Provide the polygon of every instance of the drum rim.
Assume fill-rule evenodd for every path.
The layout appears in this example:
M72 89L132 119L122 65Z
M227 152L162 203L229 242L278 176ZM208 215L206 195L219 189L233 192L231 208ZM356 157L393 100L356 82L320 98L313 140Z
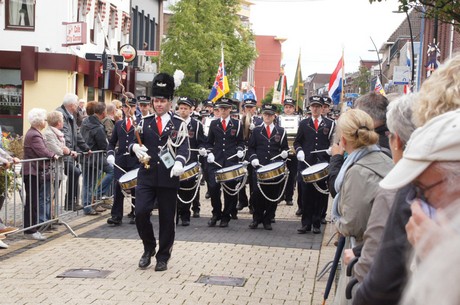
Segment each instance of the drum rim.
M264 165L256 170L256 171L258 174L260 170L264 169L264 167L271 165L273 165L279 163L279 166L271 168L270 171L273 170L277 169L283 166L284 165L285 167L285 162L283 161L278 161L274 162ZM261 171L260 173L262 173Z
M125 173L118 179L120 183L125 183L129 181L132 181L133 178L137 179L139 168L137 168L132 170L131 170ZM121 181L124 176L129 177L128 174L132 174L133 173L137 173L132 178L126 181Z

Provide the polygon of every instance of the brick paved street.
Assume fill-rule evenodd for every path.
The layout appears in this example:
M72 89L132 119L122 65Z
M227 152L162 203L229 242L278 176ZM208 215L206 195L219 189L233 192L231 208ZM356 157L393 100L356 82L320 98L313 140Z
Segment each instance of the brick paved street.
M127 218L121 227L109 227L106 223L108 211L97 217L74 215L67 221L79 236L74 238L64 226L59 226L59 231L45 242L26 241L20 233L7 238L10 248L0 252L2 288L0 292L0 304L296 304L322 304L327 275L319 281L315 280L317 274L334 255L335 247L324 245L329 239L333 230L329 224L322 235L297 235L296 230L300 225L299 218L294 215L296 207L282 204L277 209L277 220L271 232L261 228L252 231L247 227L251 217L247 208L240 213L238 220L232 220L228 228L209 228L206 224L210 216L210 200L202 200L202 217L198 219L192 218L190 227L177 226L176 240L167 272L155 272L152 267L145 270L138 269L137 264L143 249L134 225L127 224ZM245 278L244 287L209 285L196 282L201 275ZM65 271L78 268L110 271L106 278L57 278ZM152 217L156 236L158 236L157 223L157 211ZM333 293L331 293L328 304L332 303Z

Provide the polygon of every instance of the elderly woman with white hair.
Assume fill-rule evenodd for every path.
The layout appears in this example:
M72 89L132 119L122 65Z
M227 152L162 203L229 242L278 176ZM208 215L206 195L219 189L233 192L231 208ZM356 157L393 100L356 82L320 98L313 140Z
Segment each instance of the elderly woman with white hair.
M36 227L30 228L38 223L38 218L44 216L47 204L50 204L50 178L49 161L31 161L23 164L23 178L25 186L26 198L24 212L24 226L25 230L24 233L27 238L38 240L43 240L47 238L41 234ZM28 114L28 118L31 125L24 138L24 160L43 158L57 158L57 155L48 148L41 132L46 127L46 109L32 108Z

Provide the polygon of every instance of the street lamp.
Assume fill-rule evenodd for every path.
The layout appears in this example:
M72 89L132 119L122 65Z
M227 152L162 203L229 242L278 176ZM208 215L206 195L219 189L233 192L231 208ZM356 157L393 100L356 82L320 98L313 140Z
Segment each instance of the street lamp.
M408 10L408 6L404 6L402 11L393 11L393 13L404 13L406 14L407 22L408 22L411 46L411 77L410 90L413 91L415 72L415 61L414 42L412 28L412 27Z
M374 51L376 52L379 66L379 74L381 82L383 82L382 72L382 68L381 63L379 52L371 36L370 37L370 38L372 42L375 49L376 50L370 50L368 51L374 52Z

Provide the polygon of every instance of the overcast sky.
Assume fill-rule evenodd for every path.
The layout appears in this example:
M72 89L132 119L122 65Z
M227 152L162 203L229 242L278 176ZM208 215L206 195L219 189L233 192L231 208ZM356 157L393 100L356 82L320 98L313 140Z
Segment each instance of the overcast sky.
M386 41L406 17L406 14L397 14L392 12L398 10L398 0L388 0L371 4L367 0L287 0L283 1L263 0L249 0L255 4L251 8L251 21L253 30L256 35L270 35L287 38L282 47L283 57L288 84L292 84L296 68L299 52L301 48L301 59L302 75L304 79L309 75L315 73L332 73L340 58L343 46L345 61L345 73L358 71L360 58L370 60L377 60L376 53L367 51L374 48L369 37L372 37L378 48Z

